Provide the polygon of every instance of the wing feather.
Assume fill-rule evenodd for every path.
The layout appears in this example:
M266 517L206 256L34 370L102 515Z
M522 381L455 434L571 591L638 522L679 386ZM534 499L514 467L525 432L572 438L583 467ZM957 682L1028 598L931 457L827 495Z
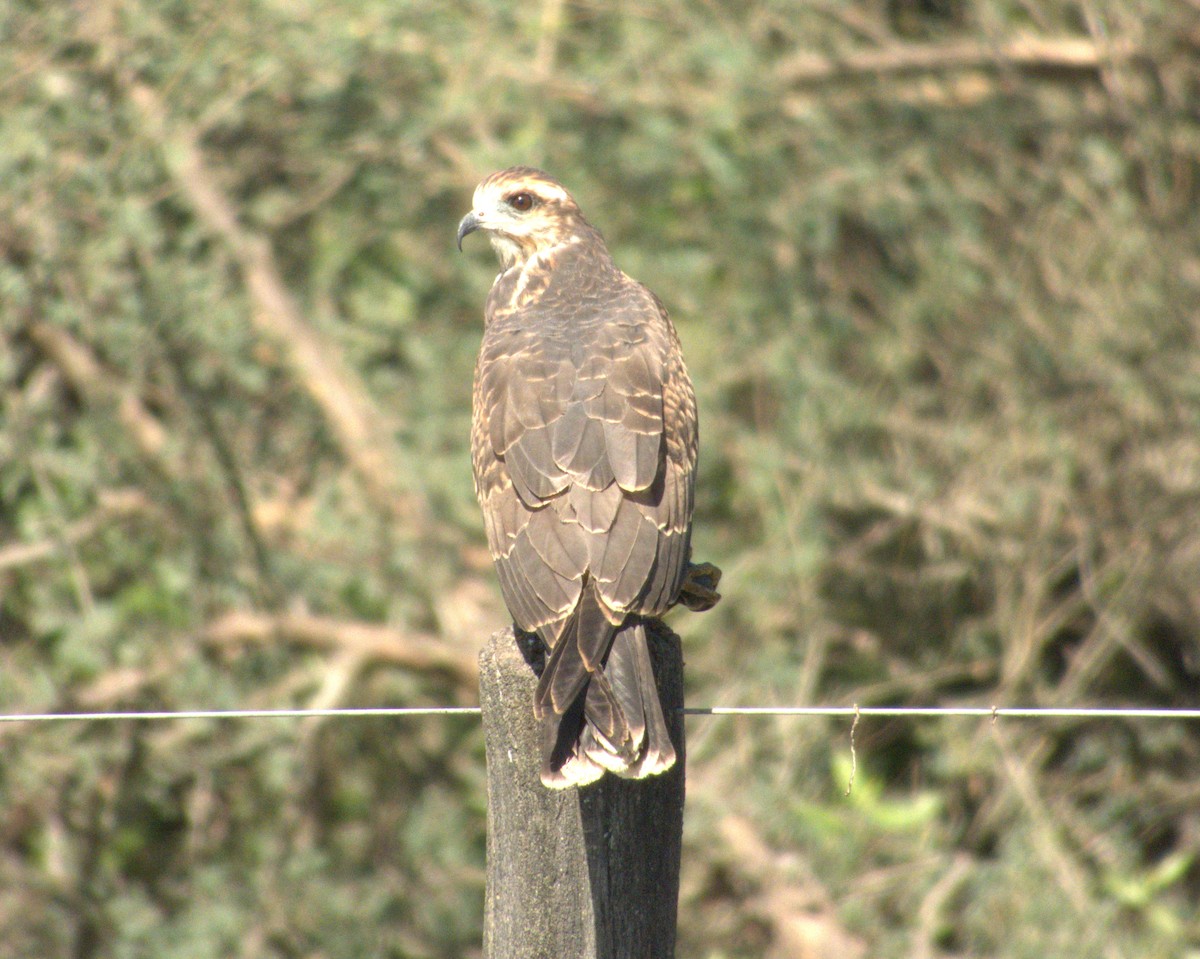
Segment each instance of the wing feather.
M495 566L501 586L501 592L516 625L529 632L539 631L549 623L554 622L554 613L543 606L531 585L521 571L511 561L508 556L495 559Z
M580 581L587 568L588 553L583 531L577 522L566 521L555 510L543 509L536 513L524 532L529 543L540 561L565 581Z
M651 485L661 470L662 429L652 433L637 432L622 424L605 422L604 428L608 457L613 475L620 487L627 491L643 490Z
M553 460L551 432L549 426L525 431L518 441L511 445L505 455L505 461L514 487L524 503L531 508L539 507L541 502L562 491L570 482L571 476L557 467Z
M540 608L549 611L557 619L569 615L578 597L578 584L572 577L564 575L540 556L531 540L530 531L535 525L530 523L515 540L513 550L508 559L516 574L524 579L535 597Z
M572 402L562 417L554 424L552 447L553 462L564 474L592 488L600 488L612 481L605 432L602 424L588 415L582 403Z
M666 455L659 477L650 489L631 494L631 498L640 505L653 520L657 530L657 553L654 568L648 580L645 592L639 600L639 609L651 615L664 613L675 600L690 553L690 532L693 503L693 475L684 464Z
M564 672L545 691L545 705L560 714L603 664L615 631L629 613L662 614L676 595L687 560L695 457L695 403L673 329L659 303L643 288L622 277L620 290L606 300L603 287L588 292L588 310L576 310L576 327L545 314L537 304L516 304L491 318L477 369L472 457L488 536L506 600L518 626L539 632ZM615 687L628 699L629 677L617 676ZM555 648L570 637L571 651Z
M623 497L622 489L614 482L599 490L591 490L581 484L574 484L568 492L569 501L579 523L588 534L605 534L612 524Z
M649 584L658 556L660 543L654 524L646 517L638 525L636 535L625 562L613 569L605 568L601 573L609 573L614 577L610 586L602 586L602 592L611 607L618 609L640 608L638 600Z
M654 524L638 505L623 497L610 530L603 537L593 536L589 542L592 573L607 604L614 610L628 610L649 578L657 551L657 531Z

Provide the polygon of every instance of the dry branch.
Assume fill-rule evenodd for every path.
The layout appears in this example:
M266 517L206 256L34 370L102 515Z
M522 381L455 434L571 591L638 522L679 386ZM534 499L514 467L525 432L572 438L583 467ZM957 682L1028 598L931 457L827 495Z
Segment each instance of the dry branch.
M1117 40L1103 47L1087 38L1046 38L1024 37L997 44L973 41L916 44L851 52L839 58L808 52L787 59L777 68L779 78L787 84L800 87L840 80L880 79L922 73L967 70L1009 70L1039 75L1095 74L1114 63L1128 62L1144 54L1131 42Z
M160 475L175 481L186 478L193 467L169 441L169 432L160 419L146 407L135 389L105 368L87 345L76 339L65 329L45 322L33 322L28 329L29 336L72 388L90 404L112 410L144 460ZM261 534L254 520L246 485L238 473L232 454L216 429L209 411L200 409L197 416L205 426L218 461L222 467L244 532L254 551L259 569L275 593L270 558ZM76 542L69 537L58 540L58 544Z
M396 483L400 456L386 427L387 418L375 407L354 370L345 362L339 347L310 326L283 281L269 242L241 225L232 203L220 188L191 130L172 130L162 101L150 87L129 79L126 93L141 113L146 133L157 143L180 192L189 201L199 219L225 241L237 263L255 307L250 318L260 331L284 346L295 373L323 413L345 457L360 478L377 511L388 517L412 519L423 512L412 496L399 490Z
M99 531L112 519L126 516L149 509L149 504L143 495L135 490L122 490L101 494L100 506L91 514L66 526L59 535L47 539L26 543L16 543L0 548L0 571L50 559L58 555L65 545L74 545L91 537Z
M169 474L177 472L168 462L166 455L167 431L158 419L148 410L134 391L108 374L86 345L79 342L66 330L46 322L34 322L28 328L28 336L57 367L74 390L92 404L114 406L118 417L144 458Z
M1021 806L1027 819L1032 825L1031 837L1035 852L1041 858L1068 903L1080 915L1086 915L1089 907L1087 872L1063 842L1059 820L1043 797L1034 771L1037 766L1036 750L1021 757L1009 746L1007 733L994 723L990 730L1006 775L1005 796Z
M403 631L388 626L295 613L269 614L235 610L207 625L202 634L203 641L211 646L228 647L251 643L281 641L341 653L354 653L363 659L387 663L415 671L447 674L474 700L478 687L478 668L475 658L439 647L440 641L434 636Z
M738 906L738 924L764 923L771 931L772 948L765 954L772 958L800 956L815 959L859 959L867 953L866 943L843 925L837 916L835 898L801 860L783 855L768 842L752 822L737 814L727 814L717 824L714 856L744 895Z
M941 953L936 944L941 930L950 923L943 915L948 903L969 877L976 865L972 857L965 853L959 852L951 857L943 873L923 897L917 913L916 924L912 939L912 959L932 959Z
M99 4L83 21L81 29L85 39L96 46L101 61L140 115L142 133L154 144L181 197L189 204L200 222L226 245L241 274L253 304L250 319L258 330L282 346L294 373L320 409L342 453L360 479L375 510L384 516L424 526L424 503L397 485L401 458L384 416L371 400L364 384L344 359L339 347L310 326L285 284L269 242L241 223L234 204L221 188L217 177L208 163L193 128L174 124L159 94L122 66L122 38L118 35L113 7Z

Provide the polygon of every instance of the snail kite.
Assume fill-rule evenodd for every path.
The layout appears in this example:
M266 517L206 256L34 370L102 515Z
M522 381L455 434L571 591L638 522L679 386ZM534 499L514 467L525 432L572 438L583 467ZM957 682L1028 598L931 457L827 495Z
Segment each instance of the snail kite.
M688 566L697 440L697 406L673 325L657 296L616 268L600 233L586 221L573 198L555 178L530 167L513 167L485 178L475 190L472 209L458 225L458 246L471 231L486 231L502 266L486 301L484 335L474 382L472 443L473 477L504 599L518 629L540 638L544 662L533 707L546 726L546 752L541 777L546 786L565 787L594 781L607 770L632 779L668 770L676 760L656 688L642 617L658 617L677 602L705 609L715 601L716 568Z

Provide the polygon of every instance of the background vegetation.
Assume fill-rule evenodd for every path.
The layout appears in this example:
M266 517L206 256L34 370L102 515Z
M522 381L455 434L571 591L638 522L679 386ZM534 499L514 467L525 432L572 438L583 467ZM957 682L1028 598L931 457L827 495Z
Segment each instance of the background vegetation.
M515 162L541 163L568 183L629 272L650 284L674 311L700 396L704 426L696 554L725 568L724 603L705 617L681 615L692 704L1200 705L1200 18L1195 0L879 0L758 4L328 0L9 0L0 11L0 707L2 711L474 702L474 650L504 620L468 478L469 384L493 262L483 243L455 255L452 233L480 176ZM1165 957L1200 953L1200 732L1179 722L862 721L855 790L846 798L848 739L843 721L692 719L680 955L686 959L849 957ZM474 720L0 725L0 957L452 957L480 955L485 771Z

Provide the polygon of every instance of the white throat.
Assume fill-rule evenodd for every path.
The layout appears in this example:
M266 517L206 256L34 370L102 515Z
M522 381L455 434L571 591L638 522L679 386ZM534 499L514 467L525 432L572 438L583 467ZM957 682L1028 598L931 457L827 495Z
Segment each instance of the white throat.
M535 269L553 258L554 253L579 242L579 237L571 236L566 239L552 246L541 249L527 259L521 266L516 288L514 294L514 299L518 299L523 295L531 277L531 269Z
M507 270L515 264L521 255L521 247L515 241L503 234L491 232L488 237L492 247L500 262L503 271Z

